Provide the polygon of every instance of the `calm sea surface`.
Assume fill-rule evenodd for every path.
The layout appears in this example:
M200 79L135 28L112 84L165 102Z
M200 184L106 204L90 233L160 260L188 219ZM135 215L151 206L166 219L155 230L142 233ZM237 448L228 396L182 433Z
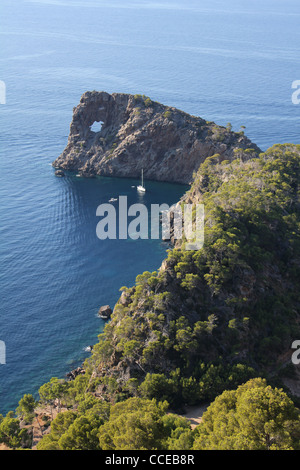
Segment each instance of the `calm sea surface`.
M246 134L264 150L274 143L300 143L300 105L291 104L292 82L300 79L300 0L202 0L164 0L85 1L61 0L0 0L0 79L6 83L6 105L0 105L1 160L0 167L0 232L0 286L1 290L0 339L6 343L6 364L0 364L0 414L15 408L24 393L36 393L39 387L53 376L61 377L72 368L77 367L88 354L84 349L95 342L105 323L97 317L97 309L104 304L114 305L119 296L119 287L134 284L136 275L146 270L156 270L165 256L167 245L157 240L100 241L96 236L96 209L98 205L120 195L127 195L129 204L140 201L135 188L136 180L101 178L87 180L74 177L55 178L51 163L66 146L73 108L86 90L147 94L152 99L225 126L230 121L235 131L246 125ZM147 181L146 203L175 203L186 187Z

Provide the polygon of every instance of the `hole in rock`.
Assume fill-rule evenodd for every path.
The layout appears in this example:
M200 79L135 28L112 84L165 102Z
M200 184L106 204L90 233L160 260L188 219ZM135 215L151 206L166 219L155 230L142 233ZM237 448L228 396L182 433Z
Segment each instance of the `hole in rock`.
M96 121L90 126L90 130L95 133L100 132L102 127L103 123L102 121Z

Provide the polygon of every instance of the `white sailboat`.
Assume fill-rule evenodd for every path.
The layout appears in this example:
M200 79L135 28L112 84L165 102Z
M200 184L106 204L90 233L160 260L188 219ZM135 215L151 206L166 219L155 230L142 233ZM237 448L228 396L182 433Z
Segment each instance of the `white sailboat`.
M141 192L145 192L146 190L144 186L143 177L143 169L142 171L142 184L137 186L137 190Z

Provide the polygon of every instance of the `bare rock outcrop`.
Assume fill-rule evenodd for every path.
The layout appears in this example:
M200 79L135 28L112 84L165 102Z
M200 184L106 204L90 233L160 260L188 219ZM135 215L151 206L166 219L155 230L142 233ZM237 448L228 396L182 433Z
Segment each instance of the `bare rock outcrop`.
M110 319L112 312L112 311L109 305L101 306L98 312L98 316L103 319Z
M175 108L162 105L145 96L116 93L111 94L93 91L84 93L78 106L74 108L68 143L62 154L52 163L56 169L75 171L83 176L96 176L94 175L140 178L142 168L146 179L190 184L193 178L193 174L207 157L219 153L221 160L231 160L237 157L238 149L247 150L250 158L260 153L260 149L241 132L233 132L229 129L190 115ZM95 132L91 128L95 122L101 123L101 129Z

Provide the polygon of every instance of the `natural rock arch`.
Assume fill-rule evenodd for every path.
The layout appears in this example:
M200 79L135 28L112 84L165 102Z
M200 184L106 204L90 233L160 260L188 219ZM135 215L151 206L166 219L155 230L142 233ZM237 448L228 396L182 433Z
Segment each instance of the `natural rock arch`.
M229 129L207 122L203 119L153 101L143 95L134 95L119 93L94 92L84 92L78 106L74 108L67 147L53 164L57 168L76 171L86 176L96 175L126 177L140 177L142 168L146 179L190 184L193 179L193 173L197 171L201 163L208 157L218 154L220 161L235 159L237 149L248 150L244 158L252 158L262 151L243 134L234 132ZM91 129L95 122L102 122L101 130L96 133Z

